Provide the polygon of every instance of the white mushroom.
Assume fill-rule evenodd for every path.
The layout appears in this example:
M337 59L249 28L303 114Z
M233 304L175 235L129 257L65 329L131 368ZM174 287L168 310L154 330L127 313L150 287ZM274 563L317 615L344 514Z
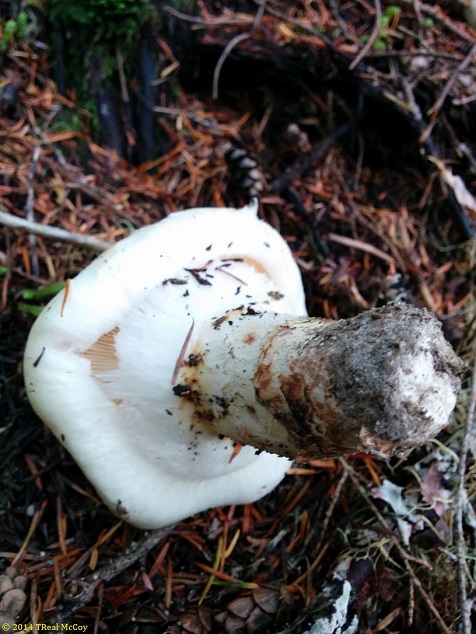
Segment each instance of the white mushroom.
M463 4L463 10L464 16L469 25L476 29L476 0L459 0L460 3Z
M396 305L372 311L352 319L336 322L307 318L299 270L286 243L275 230L257 218L256 204L240 209L196 209L173 214L159 223L139 230L101 255L49 303L31 329L24 360L25 381L31 405L75 458L108 506L133 524L146 528L163 526L213 506L254 501L267 493L282 480L292 459L339 455L365 450L389 454L425 441L446 424L458 392L461 363L443 338L437 321L425 311Z

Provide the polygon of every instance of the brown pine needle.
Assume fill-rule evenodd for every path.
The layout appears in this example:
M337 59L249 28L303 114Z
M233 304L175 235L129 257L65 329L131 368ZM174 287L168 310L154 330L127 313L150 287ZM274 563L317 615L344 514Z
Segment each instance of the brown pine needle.
M210 573L212 576L224 581L231 583L239 587L249 589L255 589L259 587L258 583L250 582L246 582L222 572L215 569L200 562L196 562L197 566L206 572Z
M236 457L240 452L243 447L243 445L237 441L235 441L233 445L233 451L229 461L230 464Z
M65 282L64 296L60 312L61 317L63 317L65 308L70 292L71 285L71 281L68 277Z
M192 323L184 341L175 365L174 370L171 381L172 386L176 383L178 375L182 366L186 351L190 341L193 332L194 326L194 320L192 320Z
M330 545L330 541L322 547L317 556L309 567L306 572L301 575L286 587L292 590L298 586L299 586L302 581L306 580L313 571L319 564L326 552Z
M35 512L27 534L23 543L18 553L12 562L11 566L16 566L18 562L22 560L24 554L41 520L43 514L47 506L47 499L41 505L39 509Z
M328 235L328 240L336 243L369 253L385 261L390 265L395 266L395 262L394 258L376 247L363 241L331 233Z
M165 594L164 603L166 608L169 609L172 602L172 594L173 576L172 561L171 557L167 557L167 572L165 580Z

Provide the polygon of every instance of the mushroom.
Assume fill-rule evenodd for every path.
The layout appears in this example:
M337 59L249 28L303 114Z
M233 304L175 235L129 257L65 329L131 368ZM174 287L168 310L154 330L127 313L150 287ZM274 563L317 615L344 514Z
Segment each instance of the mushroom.
M193 209L172 214L160 222L138 230L103 253L46 306L32 328L24 355L25 386L34 409L76 460L110 509L136 526L150 528L167 525L214 506L255 501L273 489L283 479L291 461L369 451L386 456L427 440L445 426L455 403L463 365L443 337L437 320L425 311L397 304L369 311L351 319L336 322L307 317L300 273L288 246L279 233L258 218L256 202L242 209Z
M464 16L469 25L476 29L476 0L459 0L460 4L463 4L463 10Z

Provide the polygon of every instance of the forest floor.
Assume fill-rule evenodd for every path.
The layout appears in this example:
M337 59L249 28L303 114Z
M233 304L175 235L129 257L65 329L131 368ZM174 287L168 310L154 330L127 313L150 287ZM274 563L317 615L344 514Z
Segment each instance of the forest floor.
M303 634L314 624L313 632L472 632L476 626L475 404L476 288L476 111L476 32L457 15L445 12L436 4L402 0L393 2L271 2L199 3L193 16L161 4L164 20L154 37L161 89L152 115L162 150L152 159L135 164L94 139L90 114L78 106L73 92L59 92L51 67L53 53L36 40L15 42L2 56L0 136L0 563L21 591L11 595L0 583L0 617L34 628L39 624L86 626L88 632ZM335 319L348 317L399 296L438 315L445 335L469 368L452 422L437 438L400 459L385 461L362 455L295 466L274 493L254 504L212 509L164 530L146 533L111 515L67 452L34 414L26 397L22 375L22 355L30 327L46 301L108 244L177 210L200 206L241 206L259 192L261 217L281 232L291 248L303 275L309 315ZM139 135L126 121L124 135L126 147L133 150ZM137 84L121 76L123 107L127 90L137 91ZM238 161L229 148L239 148L252 162ZM323 629L326 618L335 629ZM336 605L343 617L337 625Z

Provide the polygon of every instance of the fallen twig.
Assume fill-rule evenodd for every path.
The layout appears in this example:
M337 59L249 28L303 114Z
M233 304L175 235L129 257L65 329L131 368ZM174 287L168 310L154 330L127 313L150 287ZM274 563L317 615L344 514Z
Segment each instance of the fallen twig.
M37 145L34 150L30 166L27 177L27 197L25 207L26 220L29 222L33 222L34 218L34 214L33 210L34 204L34 177L41 150L39 145ZM34 248L35 246L35 238L32 232L30 233L28 238L31 251L31 257L32 269L35 276L39 276L39 265L38 256Z
M407 112L401 110L402 113L417 132L419 136L419 142L423 149L425 158L430 162L434 159L440 159L440 157L431 134L423 139L425 128L425 122L419 106L416 101L413 90L408 81L404 80L402 84L408 102L410 113L410 118ZM468 219L463 209L451 188L448 186L446 190L448 201L453 211L454 219L465 239L470 240L474 238L475 232Z
M100 252L105 250L112 244L108 241L95 237L72 232L56 227L52 227L40 224L36 222L14 216L6 211L4 207L0 204L0 224L13 229L20 229L28 232L32 234L38 235L55 240L77 244Z
M216 26L224 26L246 25L254 22L254 18L247 19L247 16L241 17L236 19L230 18L219 18L215 17L211 20L210 17L205 18L197 16L194 16L180 12L169 5L165 5L163 10L178 19L182 20L182 21L191 23L195 25L200 25L207 29Z
M251 34L247 32L248 33L241 33L237 35L231 40L229 42L223 51L217 63L214 71L213 78L212 98L216 100L218 97L218 86L220 74L223 65L226 59L234 47L242 41L251 37Z
M473 44L475 43L475 39L472 35L470 29L464 29L459 27L457 22L453 21L437 4L435 6L419 1L419 9L420 13L425 13L441 23L447 28L463 40L471 42ZM414 7L415 0L399 0L399 3Z
M472 630L471 617L471 606L468 600L467 583L467 547L464 534L464 521L465 509L468 503L466 488L466 470L471 436L473 431L476 407L476 360L473 367L473 374L471 390L471 398L467 418L465 422L464 431L461 447L458 468L458 479L459 483L455 503L455 538L457 558L457 571L460 611L460 626L459 631L463 634L471 634Z
M357 55L349 66L349 70L354 70L358 65L361 61L371 49L375 41L378 36L381 26L381 18L382 14L380 0L375 0L375 16L374 25L370 36L368 40L364 46Z
M438 115L442 107L454 84L462 72L467 69L476 56L476 45L474 45L466 56L451 75L449 79L446 83L437 100L429 112L431 120L423 132L420 137L420 142L426 141L430 135L438 119Z
M142 557L146 555L165 537L170 533L174 526L172 525L165 528L158 529L145 534L136 547L123 555L111 560L109 564L82 579L78 580L73 578L69 579L65 579L64 587L72 587L76 592L64 593L61 604L50 623L67 623L75 613L91 601L97 588L103 583L109 581L119 574Z
M213 77L212 98L216 100L218 97L218 87L221 70L226 59L234 47L244 40L249 38L260 22L265 9L266 0L260 5L260 6L254 20L251 28L249 32L239 34L230 40L223 51L215 67Z
M394 258L376 247L363 241L332 233L328 235L328 240L337 243L369 253L385 261L390 265L395 266L395 262Z

